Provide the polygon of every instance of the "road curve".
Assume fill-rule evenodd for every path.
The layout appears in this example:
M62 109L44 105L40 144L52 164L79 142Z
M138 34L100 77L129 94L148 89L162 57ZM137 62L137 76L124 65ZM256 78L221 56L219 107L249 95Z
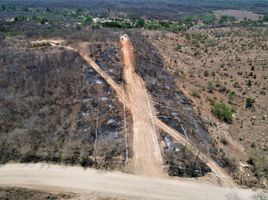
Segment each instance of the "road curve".
M37 189L50 188L56 191L76 192L82 195L87 193L96 192L103 195L120 197L132 200L136 199L157 200L216 200L214 199L221 200L234 199L232 197L238 197L242 200L250 200L250 198L253 194L253 191L240 189L224 188L208 184L198 182L164 179L155 179L136 176L119 172L104 172L92 169L85 169L81 167L73 166L52 165L39 163L37 164L9 164L0 166L0 185L16 186L23 187L28 187Z

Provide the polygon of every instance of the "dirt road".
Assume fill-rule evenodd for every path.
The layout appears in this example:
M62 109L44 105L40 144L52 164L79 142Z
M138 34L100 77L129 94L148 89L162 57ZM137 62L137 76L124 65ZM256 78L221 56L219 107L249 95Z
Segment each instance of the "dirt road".
M69 167L57 165L39 164L31 164L27 165L23 164L8 164L0 167L0 185L5 185L16 186L40 189L46 189L50 191L75 192L80 194L86 198L86 193L91 193L93 192L101 195L119 197L127 199L160 200L216 200L214 199L221 200L234 199L249 200L253 193L251 190L247 190L224 188L208 184L203 184L185 181L180 181L164 179L157 179L141 177L135 175L125 174L118 172L103 172L92 169L85 169L81 167Z
M153 107L149 104L149 96L144 86L143 80L136 74L135 69L135 65L134 50L132 45L129 39L125 38L124 40L121 40L121 48L122 56L124 67L124 78L126 83L125 85L126 93L130 102L130 109L132 113L133 122L134 142L133 146L134 150L134 161L135 173L150 176L163 176L162 159L160 150L156 134L154 123L152 119L152 115L155 115L155 111Z

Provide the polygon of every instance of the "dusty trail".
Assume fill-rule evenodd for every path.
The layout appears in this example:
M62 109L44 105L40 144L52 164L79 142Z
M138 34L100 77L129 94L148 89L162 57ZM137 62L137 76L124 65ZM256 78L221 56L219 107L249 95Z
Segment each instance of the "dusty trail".
M80 194L86 199L86 194L94 192L101 195L119 197L131 200L185 200L218 200L237 199L250 200L250 196L254 193L250 190L246 190L226 188L203 183L188 181L184 180L180 181L165 179L156 179L143 177L117 172L103 172L92 169L85 169L81 167L69 167L57 165L39 164L8 164L0 167L0 185L6 185L24 187L39 189L46 189L50 191L73 192Z
M139 126L143 126L143 121L139 120L139 117L144 120L146 129L142 129L144 138L140 137L134 138L134 141L140 140L140 144L143 142L145 146L141 147L142 151L139 151L137 144L134 144L134 151L138 150L137 151L137 157L135 157L135 161L143 163L136 166L137 173L144 174L160 176L164 174L163 173L162 168L160 171L159 163L161 163L161 158L158 153L158 145L154 138L155 136L154 132L150 132L150 134L145 134L147 129L153 131L153 125L155 125L170 135L173 139L182 144L187 145L187 147L193 154L197 155L198 149L191 144L176 130L170 127L163 122L159 119L155 117L155 112L152 106L148 100L146 108L144 97L147 98L146 88L143 84L143 82L139 76L135 73L134 68L135 68L133 55L133 47L129 39L123 46L123 40L122 42L122 53L125 57L123 61L126 63L125 74L125 78L127 78L130 83L127 87L129 91L129 100L127 97L124 101L123 89L105 72L89 57L86 51L85 47L87 43L83 43L78 47L76 48L64 45L59 45L60 41L52 41L49 43L53 46L58 46L74 51L78 52L107 82L115 91L120 101L129 109L134 113L135 120L134 133L140 131L139 129L135 129L135 127ZM207 164L223 186L235 187L236 185L228 174L214 161L208 156L204 154L200 153L198 158ZM152 156L148 154L154 154L149 162L151 163L156 162L158 167L152 168L147 169L145 165L148 164L147 161L139 161L143 157ZM140 95L143 97L143 101L138 99L136 95ZM149 147L147 143L147 138L144 137L148 137L151 142ZM151 151L147 153L147 148L151 148ZM137 105L135 101L139 100ZM154 116L152 120L150 119L153 115ZM134 86L138 83L138 86ZM152 173L151 170L155 170ZM153 120L154 124L151 121ZM141 106L141 110L139 106ZM146 173L145 167L147 171Z
M163 176L162 159L160 150L156 134L154 123L152 119L152 115L155 115L155 111L153 107L149 104L149 96L144 86L143 80L138 76L135 71L134 50L132 45L128 38L123 39L125 40L121 40L121 48L122 56L124 67L124 78L126 83L125 87L128 97L130 105L130 109L132 113L133 122L134 142L133 146L134 150L134 161L135 173L150 176Z

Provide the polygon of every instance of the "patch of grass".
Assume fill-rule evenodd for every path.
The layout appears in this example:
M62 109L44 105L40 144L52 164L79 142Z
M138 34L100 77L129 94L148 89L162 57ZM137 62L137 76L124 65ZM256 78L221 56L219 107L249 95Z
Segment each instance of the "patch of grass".
M264 15L262 20L266 22L268 22L268 14Z
M255 150L256 149L252 149L249 154L249 158L247 162L247 163L253 166L253 170L251 170L255 172L254 174L257 179L259 179L263 177L268 178L268 170L267 161L268 163L267 157L266 157L264 152Z
M211 39L207 39L205 42L205 44L207 47L211 47L216 45L216 44L215 40Z
M182 46L179 44L177 44L175 48L176 52L177 51L181 50Z
M226 15L225 15L221 16L221 17L219 21L220 24L224 24L236 22L234 21L236 20L235 17Z
M196 98L201 98L200 94L198 90L193 90L192 92L192 96Z
M19 34L20 33L16 30L9 28L1 28L0 26L0 32L4 33L6 36L15 36Z
M228 100L231 102L235 100L236 94L233 90L232 92L229 92L228 95Z
M195 42L199 42L203 44L204 44L207 39L207 35L205 35L201 33L197 32L198 33L193 33L191 36L192 40L197 41Z
M226 122L231 123L232 121L234 110L226 104L223 102L217 102L216 104L215 102L212 108L212 112L217 118Z
M178 32L184 30L184 29L183 25L177 22L173 22L169 21L170 22L163 21L153 20L149 20L145 22L144 28L151 30L164 30L174 32Z
M208 15L204 15L200 17L202 21L206 24L214 24L216 20L216 19L215 15L211 14L206 14Z
M214 89L214 84L210 81L209 80L207 87L208 92L211 93L213 92L215 88Z

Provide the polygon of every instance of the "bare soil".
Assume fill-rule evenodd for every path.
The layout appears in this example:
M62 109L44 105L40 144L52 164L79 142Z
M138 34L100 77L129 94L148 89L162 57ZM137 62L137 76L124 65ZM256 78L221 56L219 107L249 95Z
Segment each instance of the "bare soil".
M156 133L156 129L152 117L155 116L155 110L151 105L149 101L149 96L144 86L143 80L135 73L135 58L134 49L132 44L128 38L121 42L122 48L122 57L124 65L124 79L126 83L125 87L128 98L130 102L130 110L132 111L133 123L134 145L133 143L134 157L134 167L135 173L140 174L152 176L163 176L162 158L158 142Z
M84 169L80 167L61 166L57 165L37 164L23 165L25 164L11 164L0 167L0 184L39 189L43 189L46 188L51 191L71 192L81 194L81 199L88 199L87 196L91 197L92 192L95 192L96 196L104 197L106 196L115 198L115 197L132 200L142 199L151 200L176 200L181 199L186 200L199 199L214 200L216 199L221 200L234 199L232 197L236 197L235 199L239 199L250 200L254 192L251 190L224 188L210 184L206 182L199 182L195 179L184 180L156 179L149 177L149 178L117 172L103 172L92 169Z

